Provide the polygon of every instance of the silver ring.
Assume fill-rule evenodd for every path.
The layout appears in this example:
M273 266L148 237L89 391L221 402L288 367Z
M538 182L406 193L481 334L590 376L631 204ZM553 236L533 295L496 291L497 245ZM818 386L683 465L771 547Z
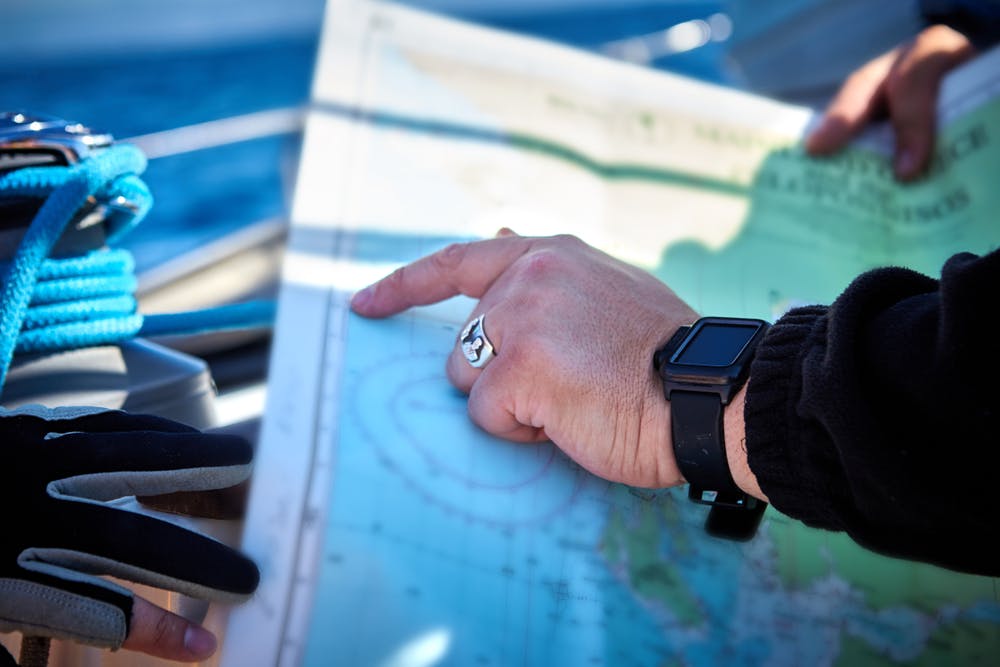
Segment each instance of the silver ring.
M481 368L495 356L495 349L491 342L486 335L484 328L484 321L485 315L480 315L466 325L459 337L462 351L469 364L476 368Z

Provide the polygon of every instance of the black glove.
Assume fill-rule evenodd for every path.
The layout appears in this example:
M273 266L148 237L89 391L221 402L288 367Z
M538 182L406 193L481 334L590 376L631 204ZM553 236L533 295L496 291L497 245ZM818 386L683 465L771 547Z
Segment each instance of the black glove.
M249 476L252 453L249 443L237 437L204 433L164 418L113 411L83 413L81 409L38 410L32 413L0 412L0 506L3 540L0 550L0 631L61 638L118 649L129 633L133 600L131 591L94 575L107 574L209 600L236 602L246 600L255 590L260 576L252 561L221 543L160 519L114 507L107 502L123 497L225 488L238 483Z

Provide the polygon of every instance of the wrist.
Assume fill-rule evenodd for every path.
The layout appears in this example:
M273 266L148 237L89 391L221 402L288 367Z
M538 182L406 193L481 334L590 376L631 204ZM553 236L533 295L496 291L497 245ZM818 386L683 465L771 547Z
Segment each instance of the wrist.
M670 403L671 443L678 470L690 484L689 497L697 503L752 510L757 504L752 500L763 495L748 465L745 443L743 409L746 383L748 379L750 362L769 325L761 319L703 317L692 325L681 327L654 356L654 366L663 383L664 396Z
M727 460L732 478L738 487L744 492L758 499L768 502L767 498L760 488L755 475L749 467L746 443L744 411L745 395L749 380L733 397L725 409L723 420L724 436Z

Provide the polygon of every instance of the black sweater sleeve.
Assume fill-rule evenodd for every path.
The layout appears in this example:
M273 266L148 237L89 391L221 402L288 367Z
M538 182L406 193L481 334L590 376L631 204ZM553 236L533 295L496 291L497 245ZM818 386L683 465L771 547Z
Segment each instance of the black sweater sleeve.
M803 307L789 312L770 329L752 366L745 409L748 462L763 491L777 509L812 526L848 532L858 543L879 552L983 574L1000 575L1000 553L995 538L1000 460L1000 250L981 257L959 253L944 265L940 281L900 268L879 269L860 275L830 307Z

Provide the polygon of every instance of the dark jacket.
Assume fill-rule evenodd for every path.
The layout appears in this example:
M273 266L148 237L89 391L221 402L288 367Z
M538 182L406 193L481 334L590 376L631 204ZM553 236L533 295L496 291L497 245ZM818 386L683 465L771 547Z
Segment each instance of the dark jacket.
M1000 465L1000 249L982 257L960 253L945 263L940 281L903 268L878 269L859 276L832 305L795 309L780 319L768 333L752 366L745 410L748 461L762 489L777 509L812 526L845 531L861 544L876 551L982 574L1000 575L1000 551L996 539Z

